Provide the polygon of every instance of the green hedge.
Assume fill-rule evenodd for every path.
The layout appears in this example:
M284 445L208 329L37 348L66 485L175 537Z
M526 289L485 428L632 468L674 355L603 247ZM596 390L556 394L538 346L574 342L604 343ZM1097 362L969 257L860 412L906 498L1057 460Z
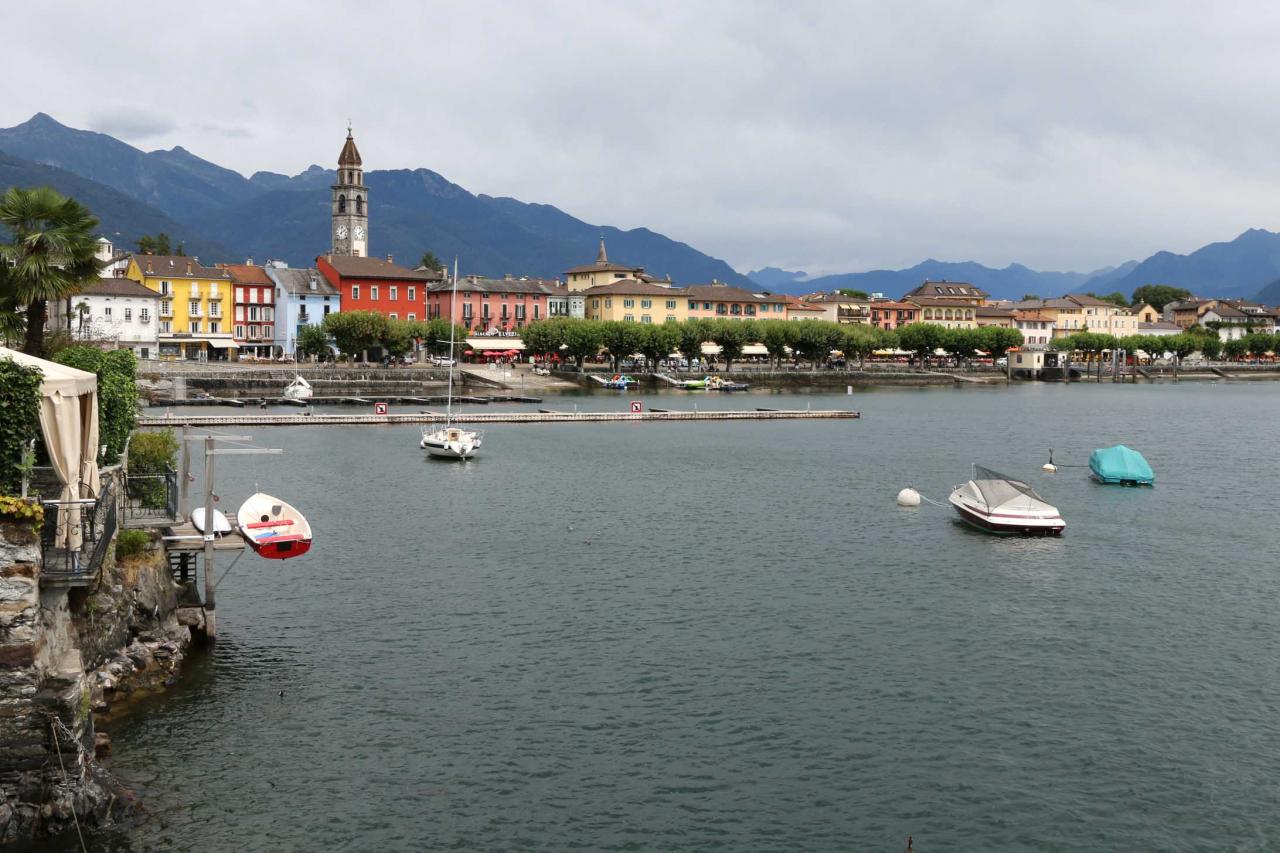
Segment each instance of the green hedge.
M134 434L129 446L128 464L130 477L129 481L130 497L140 499L144 507L158 509L165 507L167 494L164 482L144 475L161 475L175 466L178 448L178 442L172 428L158 431L140 431Z
M76 345L59 351L53 358L56 362L75 368L95 373L98 377L99 415L100 442L107 447L102 461L108 465L117 462L137 419L136 360L133 351L126 349L104 352L92 346Z
M25 445L40 435L39 419L41 372L37 369L22 366L9 359L0 359L0 492L19 493L22 477L22 457Z

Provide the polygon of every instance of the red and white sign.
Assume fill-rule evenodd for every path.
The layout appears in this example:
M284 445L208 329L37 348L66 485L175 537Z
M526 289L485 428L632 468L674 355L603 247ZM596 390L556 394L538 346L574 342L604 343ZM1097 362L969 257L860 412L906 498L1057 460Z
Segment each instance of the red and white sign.
M631 401L630 405L630 409L631 413L643 413L643 405L642 401Z
M376 402L374 405L374 415L388 415L388 404L384 402Z

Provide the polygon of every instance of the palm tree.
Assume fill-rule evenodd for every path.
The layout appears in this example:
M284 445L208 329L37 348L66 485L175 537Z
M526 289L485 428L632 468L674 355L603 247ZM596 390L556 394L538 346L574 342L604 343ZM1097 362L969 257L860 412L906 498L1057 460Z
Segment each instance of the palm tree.
M99 276L103 266L95 257L94 232L99 222L84 205L47 187L25 188L12 187L0 199L0 226L5 226L11 241L0 245L0 260L9 266L5 284L7 294L26 310L25 353L41 355L48 300L68 297Z

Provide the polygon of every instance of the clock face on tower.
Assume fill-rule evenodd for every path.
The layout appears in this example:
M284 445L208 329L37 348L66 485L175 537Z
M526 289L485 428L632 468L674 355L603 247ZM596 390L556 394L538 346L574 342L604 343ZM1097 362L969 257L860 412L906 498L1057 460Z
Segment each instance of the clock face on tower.
M347 235L347 227L344 225L339 225L336 231L336 236L340 239L345 239Z
M355 226L353 234L355 239L360 240L364 238L364 228L358 225Z

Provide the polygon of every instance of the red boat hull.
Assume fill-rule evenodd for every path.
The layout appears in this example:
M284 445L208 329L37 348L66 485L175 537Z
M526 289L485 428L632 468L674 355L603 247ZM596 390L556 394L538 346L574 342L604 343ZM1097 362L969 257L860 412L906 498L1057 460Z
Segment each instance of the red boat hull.
M299 556L307 552L311 546L311 540L297 537L282 536L260 540L256 540L250 537L246 537L249 544L258 555L267 559L287 559Z

